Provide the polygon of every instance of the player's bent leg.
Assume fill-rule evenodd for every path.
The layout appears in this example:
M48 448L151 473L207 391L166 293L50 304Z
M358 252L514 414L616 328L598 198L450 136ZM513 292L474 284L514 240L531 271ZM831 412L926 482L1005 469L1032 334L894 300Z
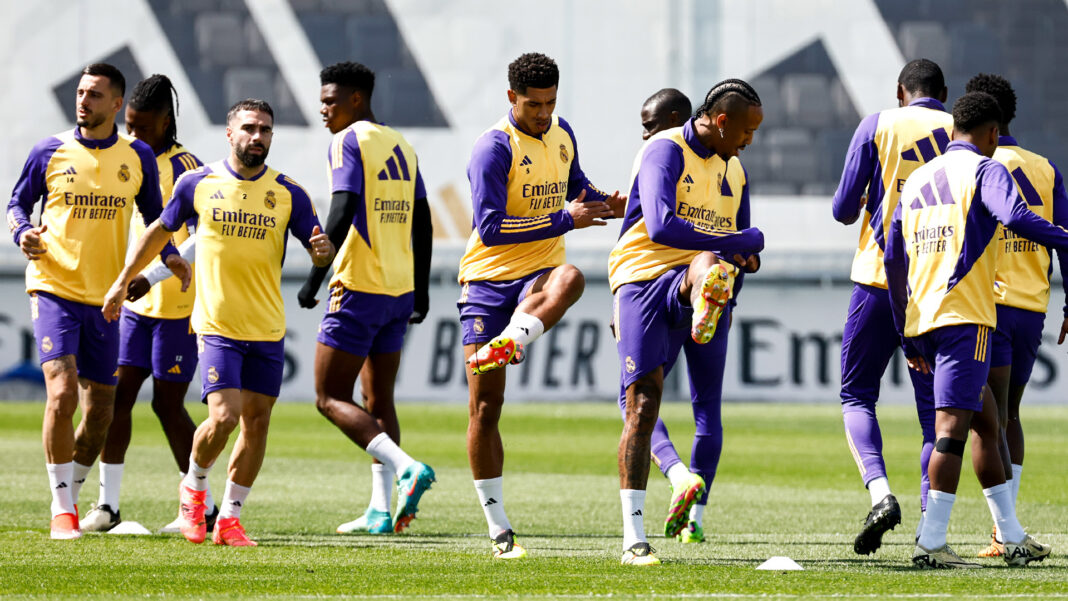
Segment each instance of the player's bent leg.
M185 406L185 398L189 386L189 382L183 382L153 379L153 388L152 409L160 423L176 464L181 472L187 472L189 455L192 451L192 442L197 427L190 416Z
M377 421L368 411L356 404L352 397L355 381L365 362L365 357L351 354L318 342L316 347L315 366L316 396L316 406L319 412L362 449L366 449L371 440L383 432Z
M719 319L731 296L734 279L730 269L712 253L701 253L691 261L686 280L689 290L688 298L693 309L691 328L691 339L699 344L708 344L715 335Z

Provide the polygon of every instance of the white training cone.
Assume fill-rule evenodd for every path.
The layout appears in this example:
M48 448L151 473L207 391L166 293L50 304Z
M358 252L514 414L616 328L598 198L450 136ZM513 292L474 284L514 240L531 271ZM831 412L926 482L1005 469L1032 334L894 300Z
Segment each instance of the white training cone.
M153 533L139 523L134 521L123 521L108 531L107 534L126 535L149 535Z
M803 570L803 568L793 560L791 558L783 556L773 556L756 568L758 570L784 571L789 570Z

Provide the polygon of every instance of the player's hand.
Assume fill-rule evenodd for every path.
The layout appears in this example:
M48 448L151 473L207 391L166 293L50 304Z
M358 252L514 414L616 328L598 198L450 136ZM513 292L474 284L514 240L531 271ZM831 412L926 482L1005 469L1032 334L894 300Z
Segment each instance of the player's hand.
M145 276L138 273L130 282L127 288L126 300L132 302L136 301L146 295L151 288L150 284Z
M123 299L126 297L129 283L121 273L119 277L109 289L105 297L101 311L105 320L109 322L117 320L120 316Z
M424 321L429 312L429 294L427 290L416 291L412 315L409 318L409 324L418 324Z
M1062 323L1058 339L1058 345L1063 344L1065 339L1068 334L1068 317L1066 317Z
M925 375L929 375L931 372L928 364L922 356L917 356L915 357L907 357L906 359L910 368Z
M623 218L625 214L628 197L627 195L621 195L617 189L613 194L606 199L606 202L613 211L613 218Z
M759 256L755 254L744 256L740 254L734 254L733 261L744 273L754 273L759 270L760 266Z
M323 267L329 264L334 257L335 249L328 236L322 232L320 227L317 225L313 227L311 238L309 238L310 248L309 250L312 258L313 264L318 267Z
M20 248L26 258L32 261L40 259L43 254L47 252L43 245L42 236L47 230L47 224L27 230L21 235L19 243Z
M584 202L585 190L583 190L576 199L569 203L567 209L573 220L575 229L581 229L592 226L603 226L608 224L602 219L607 219L613 217L613 210L606 202L600 201L596 201Z
M316 307L319 301L316 298L317 289L313 289L310 282L305 282L298 294L298 301L301 307L310 309Z
M188 262L178 254L167 255L165 264L170 270L181 282L181 291L185 292L188 288L192 280L192 268Z

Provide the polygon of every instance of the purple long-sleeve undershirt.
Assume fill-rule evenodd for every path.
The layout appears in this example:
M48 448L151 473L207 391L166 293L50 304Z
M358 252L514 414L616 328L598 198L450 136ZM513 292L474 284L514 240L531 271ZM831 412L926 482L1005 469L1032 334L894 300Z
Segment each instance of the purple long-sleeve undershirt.
M677 184L683 172L683 158L681 148L669 140L659 140L651 143L644 153L639 170L637 185L631 193L637 192L645 224L651 240L655 243L686 250L709 251L729 257L738 254L748 255L760 252L764 245L763 233L754 227L735 232L730 232L705 229L675 215Z

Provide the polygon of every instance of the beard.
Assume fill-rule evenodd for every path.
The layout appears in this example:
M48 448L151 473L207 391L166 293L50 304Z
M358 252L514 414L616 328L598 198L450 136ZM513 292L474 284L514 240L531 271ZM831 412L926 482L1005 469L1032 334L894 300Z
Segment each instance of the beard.
M237 158L246 168L254 168L263 165L267 156L270 147L259 145L263 150L262 154L251 154L248 151L252 144L242 147L238 147L235 152Z
M85 117L76 119L76 124L80 127L88 129L93 129L103 124L105 120L105 117L94 113L90 113Z

